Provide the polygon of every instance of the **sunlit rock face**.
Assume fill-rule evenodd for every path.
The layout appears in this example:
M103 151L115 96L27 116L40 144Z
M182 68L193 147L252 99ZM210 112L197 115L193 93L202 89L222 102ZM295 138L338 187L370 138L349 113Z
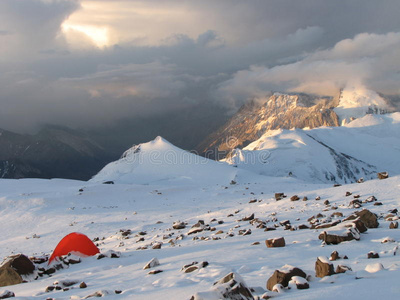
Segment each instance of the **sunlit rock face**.
M199 152L212 158L216 158L220 159L224 157L234 148L242 148L261 137L267 130L301 128L313 128L323 126L339 126L339 118L333 109L337 104L337 99L328 97L317 97L304 94L284 94L276 93L269 97L261 99L255 99L246 104L223 126L219 130L207 137L198 147Z

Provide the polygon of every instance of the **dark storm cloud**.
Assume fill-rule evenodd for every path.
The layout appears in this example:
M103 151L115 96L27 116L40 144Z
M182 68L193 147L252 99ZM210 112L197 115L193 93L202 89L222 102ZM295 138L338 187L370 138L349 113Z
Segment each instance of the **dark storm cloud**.
M322 1L318 0L286 1L126 1L89 1L92 7L109 4L121 8L120 15L109 17L107 11L99 13L89 25L98 24L101 20L110 26L110 33L120 37L118 41L103 48L97 48L86 34L72 30L67 37L61 30L63 22L77 12L85 13L85 1L2 0L0 4L0 127L22 131L26 131L44 123L53 123L71 126L95 126L127 117L141 116L164 112L208 100L233 108L237 107L248 98L267 94L270 90L299 91L330 94L335 89L352 81L383 92L397 93L394 85L399 79L398 53L400 28L397 13L400 8L400 1ZM136 5L143 11L141 19L127 13ZM132 33L132 28L141 27L147 36L135 37ZM182 21L170 18L168 11L181 11Z

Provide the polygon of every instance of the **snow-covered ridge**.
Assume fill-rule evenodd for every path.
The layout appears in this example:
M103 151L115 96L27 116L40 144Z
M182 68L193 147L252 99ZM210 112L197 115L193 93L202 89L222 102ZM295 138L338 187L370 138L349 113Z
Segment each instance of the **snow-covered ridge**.
M236 149L226 161L231 164L261 174L271 176L292 176L311 182L328 182L345 183L354 182L361 177L365 179L376 178L376 172L386 170L393 174L400 174L400 166L395 163L400 155L400 113L382 115L367 115L341 127L324 127L307 130L298 129L292 130L281 130L269 131L259 139L250 144L242 150Z

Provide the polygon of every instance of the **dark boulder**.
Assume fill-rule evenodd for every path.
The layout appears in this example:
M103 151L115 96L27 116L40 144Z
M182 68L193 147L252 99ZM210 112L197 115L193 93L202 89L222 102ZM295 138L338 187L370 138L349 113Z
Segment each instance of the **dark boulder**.
M377 173L378 180L379 178L380 180L389 178L389 176L388 172L381 172Z
M285 244L285 239L282 237L279 238L271 239L266 240L265 243L268 248L281 247L285 247L286 243Z
M349 267L344 265L338 265L336 269L336 273L338 274L348 272L346 271L351 271L353 270Z
M276 201L278 201L286 197L287 196L283 193L275 193L275 197Z
M355 213L365 225L368 228L376 228L379 226L378 219L376 215L370 211L366 209L361 210L363 211L359 211Z
M367 258L370 259L374 259L379 258L379 254L373 251L371 251L367 254Z
M335 274L333 264L329 262L329 261L327 258L323 257L318 257L316 262L315 265L316 277L320 277L321 278L327 276L329 276Z
M203 293L197 293L189 299L194 300L199 300L208 299L213 293L213 299L230 300L255 300L250 290L245 283L241 277L237 274L232 272L228 274L218 281L214 283L214 287L212 291Z
M355 228L349 228L347 232L345 234L339 235L334 234L330 234L325 231L323 232L319 235L319 239L324 241L327 244L334 244L334 245L338 244L342 242L354 240L359 240L359 231Z
M1 293L0 294L0 299L5 299L15 297L15 293L11 291L6 290Z
M267 284L267 286L266 286L268 290L272 291L274 286L277 284L281 284L283 287L287 287L292 277L297 276L305 278L307 277L306 273L300 269L296 267L288 270L275 270L275 271L272 276L268 279Z
M389 226L389 229L397 229L398 227L398 223L396 220L395 222L391 222Z
M17 284L24 282L23 281L22 275L29 275L34 273L35 269L34 264L30 261L28 257L22 254L17 254L6 258L0 268L0 286L5 286Z

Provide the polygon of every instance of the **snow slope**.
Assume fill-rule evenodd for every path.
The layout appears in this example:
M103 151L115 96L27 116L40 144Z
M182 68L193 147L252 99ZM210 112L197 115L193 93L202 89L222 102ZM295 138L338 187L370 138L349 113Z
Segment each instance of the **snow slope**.
M253 177L251 182L226 186L216 185L211 181L204 185L195 187L154 184L147 185L125 184L104 185L93 182L58 180L0 180L0 216L2 232L0 243L1 257L20 252L30 255L49 253L63 236L73 231L83 232L91 238L100 237L100 249L102 253L112 250L121 251L121 258L85 258L82 263L58 271L50 277L46 276L37 280L22 284L0 288L0 292L7 289L13 291L19 299L81 299L97 291L104 290L110 292L106 299L188 299L197 292L210 291L213 287L213 283L232 271L237 272L249 286L255 288L254 296L260 296L265 293L278 299L369 299L377 297L384 299L394 299L398 296L399 260L393 250L400 242L400 230L388 229L389 222L381 218L379 228L369 230L361 236L360 241L350 241L335 246L322 245L317 237L323 230L286 230L278 223L289 219L294 227L306 223L310 217L322 213L321 220L329 219L333 212L341 212L346 217L356 210L347 205L353 197L345 197L346 190L360 195L362 201L373 194L384 205L378 206L368 203L362 205L380 216L387 216L387 211L399 207L400 176L382 180L372 180L364 183L333 187L298 182L283 178L271 179L261 175L257 180ZM302 268L310 277L310 290L291 289L279 294L265 291L266 281L276 269L281 268L287 264ZM350 259L335 261L333 265L344 264L352 268L353 272L322 278L315 278L314 264L318 256L329 256L335 249L342 256L347 255ZM86 281L87 289L80 289L74 286L68 291L57 290L45 292L46 287L57 281L66 280ZM276 230L266 232L241 219L252 213L270 227L278 226ZM202 232L188 236L188 231L200 218L216 230ZM205 268L189 273L182 272L181 267L194 261L206 261L210 264ZM267 248L264 244L265 239L283 236L286 240L286 248ZM155 256L161 264L156 268L164 272L151 276L142 267ZM171 230L172 223L179 220L189 223L185 229ZM289 198L295 194L308 197L308 201L291 202ZM279 202L273 199L274 192L284 192L289 196ZM161 249L135 250L156 243L163 243ZM368 251L377 251L380 259L367 259ZM133 233L126 239L121 234L120 229L130 229ZM239 230L252 230L250 235L240 235ZM375 263L381 263L385 269L376 272L378 268ZM381 243L388 236L394 241ZM122 290L121 294L115 295L113 290ZM139 236L141 231L146 231L147 235ZM330 205L323 204L329 198ZM313 200L320 195L321 201ZM248 202L257 199L255 203Z
M342 127L324 127L308 130L297 129L291 130L277 130L268 132L256 141L250 144L242 150L236 149L226 161L231 164L247 170L270 176L292 176L309 182L324 182L347 183L354 182L361 177L365 179L376 178L376 172L387 171L393 174L400 174L400 164L397 163L400 156L400 113L376 115L369 114Z

